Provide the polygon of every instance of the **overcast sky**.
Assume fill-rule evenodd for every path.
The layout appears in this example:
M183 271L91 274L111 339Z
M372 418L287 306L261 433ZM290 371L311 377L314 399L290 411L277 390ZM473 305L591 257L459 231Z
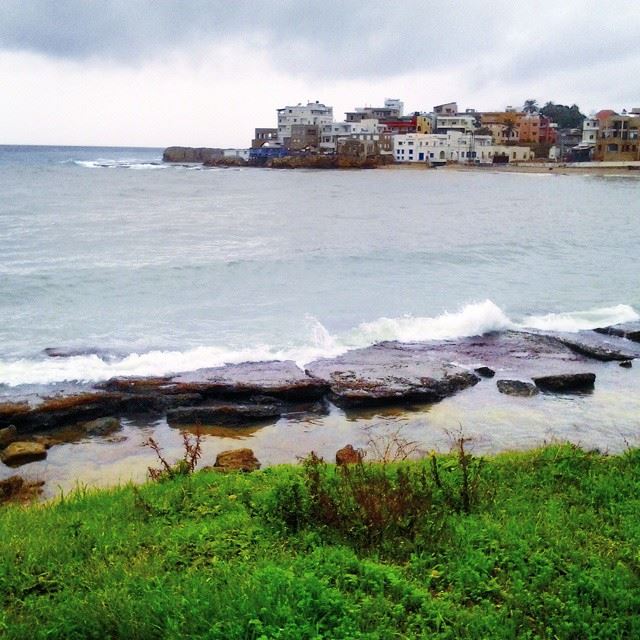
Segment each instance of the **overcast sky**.
M457 100L460 108L499 109L508 105L521 106L525 98L579 105L585 113L609 107L618 110L640 106L640 0L447 1L413 0L246 0L0 0L0 144L51 144L159 146L178 145L248 147L255 126L275 126L275 108L315 99L333 106L336 119L356 106L381 104L386 96L404 99L406 110L430 110L434 104Z

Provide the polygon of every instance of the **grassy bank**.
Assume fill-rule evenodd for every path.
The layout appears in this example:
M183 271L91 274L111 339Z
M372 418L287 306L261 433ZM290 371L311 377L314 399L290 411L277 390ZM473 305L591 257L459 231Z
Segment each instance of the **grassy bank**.
M281 466L246 475L206 472L118 490L75 494L49 506L7 507L0 512L0 636L8 638L545 638L639 638L640 629L640 452L608 457L566 445L478 460L464 453L410 463L350 466L346 471L313 459L298 467Z

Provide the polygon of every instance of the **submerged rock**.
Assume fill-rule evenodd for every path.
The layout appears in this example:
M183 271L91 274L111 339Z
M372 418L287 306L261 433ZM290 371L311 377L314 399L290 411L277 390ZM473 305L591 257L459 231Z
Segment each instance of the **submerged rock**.
M232 403L218 403L193 407L185 407L175 408L167 411L167 421L171 424L194 424L199 423L209 425L241 426L250 424L277 420L283 414L283 406L279 404L254 404Z
M81 425L82 430L88 435L95 436L105 436L122 429L121 421L117 418L111 417L105 417L86 422Z
M23 442L13 442L0 452L0 460L8 466L16 466L39 460L45 459L47 454L45 446L41 443L25 441Z
M621 361L619 364L620 367L627 368L632 368L632 361L630 360L624 360L626 361Z
M533 378L535 385L539 388L545 391L562 392L581 391L593 389L596 377L595 373L573 373L569 374L565 374L537 377Z
M539 390L533 383L517 380L498 380L496 384L499 391L504 394L517 396L528 397L538 394Z
M253 450L245 447L240 449L230 450L219 453L216 458L213 468L220 471L240 471L249 472L254 471L260 468L260 463L255 456Z
M482 377L489 378L493 378L495 375L495 371L489 367L485 366L481 366L474 369L475 373L476 373Z

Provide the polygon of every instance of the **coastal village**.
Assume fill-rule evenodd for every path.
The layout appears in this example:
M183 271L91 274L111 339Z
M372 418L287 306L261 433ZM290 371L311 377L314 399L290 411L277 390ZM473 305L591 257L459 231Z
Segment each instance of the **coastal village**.
M618 113L608 108L585 117L576 105L566 106L550 102L540 108L535 100L526 100L521 108L508 106L502 111L479 111L469 108L461 110L456 102L437 105L430 111L416 111L406 114L401 99L387 98L380 107L364 106L345 113L344 121L335 121L333 108L318 101L284 106L276 110L276 127L257 127L250 148L232 149L171 147L165 151L164 160L171 162L203 162L207 164L246 164L279 167L314 166L376 166L394 163L433 166L452 164L477 165L501 165L540 162L640 164L640 107Z

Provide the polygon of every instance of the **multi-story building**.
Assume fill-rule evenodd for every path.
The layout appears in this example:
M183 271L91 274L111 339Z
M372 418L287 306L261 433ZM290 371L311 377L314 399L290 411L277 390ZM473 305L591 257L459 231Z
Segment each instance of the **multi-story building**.
M538 114L518 114L517 123L519 138L519 143L526 143L537 144L541 143L548 144L553 144L556 140L556 128L548 117Z
M445 133L449 131L458 131L462 133L472 133L476 128L476 124L477 116L469 114L457 114L455 115L436 115L436 124L435 133Z
M359 136L369 136L379 134L385 127L379 124L378 119L364 119L358 122L342 122L334 123L321 127L321 132L320 147L324 152L331 153L336 151L338 142L341 138Z
M498 144L516 144L520 141L519 122L521 114L507 107L506 111L492 112L484 112L480 114L480 121L481 127L489 129L494 140Z
M467 134L456 131L450 131L445 134L406 134L393 136L394 145L393 149L395 161L401 163L427 163L433 165L444 164L448 162L455 162L467 164L490 164L499 160L503 162L521 162L533 159L533 153L529 147L495 145L490 135L481 135Z
M293 125L304 125L322 127L322 126L333 122L333 108L317 101L311 102L306 105L299 104L294 106L288 106L277 109L277 117L278 125L277 140L286 147L291 143L292 129Z
M633 109L631 114L613 115L600 123L596 146L595 159L603 161L640 161L640 141L639 137L640 127L640 109Z

